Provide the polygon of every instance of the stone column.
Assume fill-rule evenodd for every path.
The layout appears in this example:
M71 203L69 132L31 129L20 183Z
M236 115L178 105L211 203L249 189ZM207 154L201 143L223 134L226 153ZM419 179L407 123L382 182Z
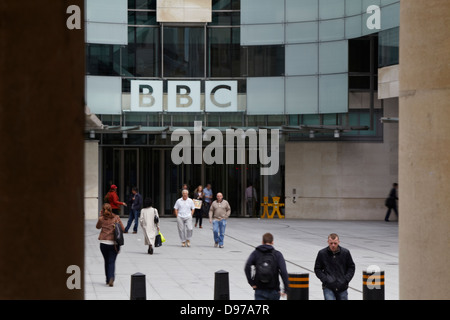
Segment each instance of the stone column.
M68 5L77 5L81 10L81 19L84 11L84 1L26 0L22 1L2 0L0 4L0 211L2 229L0 233L0 299L84 299L84 293L84 209L83 204L84 190L83 175L84 151L83 133L84 121L84 30L69 30L65 24L70 15L66 13ZM81 289L68 289L67 282L72 285L81 284Z
M450 23L450 2L446 0L431 0L427 1L401 1L400 20L400 60L399 137L399 263L400 299L450 299L450 289L448 285L450 258L449 244L450 216L450 87L450 41L448 41L448 27Z

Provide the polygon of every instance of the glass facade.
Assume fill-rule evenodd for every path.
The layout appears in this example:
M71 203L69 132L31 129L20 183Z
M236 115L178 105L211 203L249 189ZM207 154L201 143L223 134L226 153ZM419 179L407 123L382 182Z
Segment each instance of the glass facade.
M383 141L383 132L378 120L382 115L382 107L377 99L377 68L398 63L398 50L399 0L212 0L211 23L181 23L159 22L157 18L157 0L89 0L87 7L86 65L88 104L92 112L97 114L104 125L112 127L145 127L148 131L131 130L125 137L122 132L109 131L95 134L105 152L102 161L105 187L111 180L121 179L125 197L135 183L165 203L167 212L182 183L189 183L193 187L201 183L212 182L221 190L230 190L238 183L243 186L250 181L256 183L261 195L279 193L284 187L284 159L280 159L280 171L275 175L260 180L260 166L247 164L214 166L202 165L185 165L180 167L169 164L170 149L174 144L160 130L172 127L192 127L194 121L201 120L204 127L247 127L320 126L365 127L369 130L344 130L337 140L330 131L315 132L314 138L318 140ZM132 80L161 80L166 104L170 81L199 81L201 96L205 99L205 81L237 81L237 112L205 112L204 101L199 112L167 112L167 104L161 112L131 112L130 101ZM311 140L310 132L288 132L282 136L280 148L283 155L285 140ZM240 215L244 207L242 195L233 194L234 215ZM380 9L381 28L373 28L370 23L376 22L378 11L367 11L373 4ZM168 183L161 190L155 191L150 180ZM140 168L129 177L125 173L130 165Z

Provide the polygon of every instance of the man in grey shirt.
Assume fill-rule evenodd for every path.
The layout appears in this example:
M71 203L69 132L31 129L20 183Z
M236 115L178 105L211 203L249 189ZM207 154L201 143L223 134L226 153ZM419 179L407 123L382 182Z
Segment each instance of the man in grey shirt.
M229 203L223 199L223 195L220 192L216 194L217 199L212 204L209 211L209 219L210 223L213 223L213 234L215 243L214 245L215 247L219 246L220 248L224 247L223 243L227 221L226 219L230 216L231 210Z
M187 246L190 247L190 242L192 235L193 228L192 223L192 217L195 211L194 203L192 199L188 198L188 190L184 189L182 192L182 197L177 200L174 206L174 213L177 218L177 225L180 238L182 242L183 247Z

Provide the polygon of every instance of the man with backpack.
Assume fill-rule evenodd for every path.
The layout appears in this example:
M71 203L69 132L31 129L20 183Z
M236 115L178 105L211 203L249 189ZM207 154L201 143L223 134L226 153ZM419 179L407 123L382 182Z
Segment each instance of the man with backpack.
M255 249L249 257L245 266L245 273L249 284L255 291L255 300L279 300L281 296L286 296L289 286L288 275L284 258L281 253L273 248L273 235L269 233L263 234L262 244ZM280 289L279 275L281 275L284 286L284 293ZM254 272L252 275L252 265L254 268Z

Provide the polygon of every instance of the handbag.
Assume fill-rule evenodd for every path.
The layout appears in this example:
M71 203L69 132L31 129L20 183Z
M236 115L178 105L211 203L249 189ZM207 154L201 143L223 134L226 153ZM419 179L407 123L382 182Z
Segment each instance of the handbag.
M159 233L157 236L156 234L155 241L155 247L159 247L163 245L162 244L161 236Z
M119 222L115 222L114 225L114 241L116 245L120 247L120 246L124 245L124 242L123 231Z

